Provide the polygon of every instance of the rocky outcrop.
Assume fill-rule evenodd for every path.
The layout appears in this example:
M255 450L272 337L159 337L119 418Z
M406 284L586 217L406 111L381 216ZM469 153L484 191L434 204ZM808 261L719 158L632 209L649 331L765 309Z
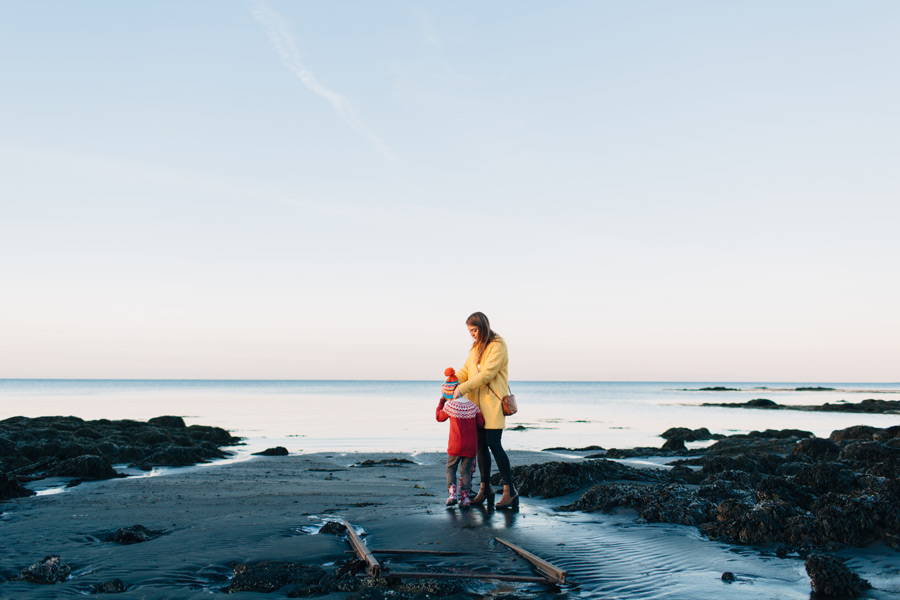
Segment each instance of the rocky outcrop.
M829 597L850 597L857 596L871 588L869 582L854 573L840 560L831 556L817 554L809 557L805 563L806 571L810 578L813 591L818 595Z
M181 417L163 416L144 422L129 420L105 420L85 421L76 417L13 417L0 421L0 474L0 500L6 499L10 482L25 483L50 476L69 477L85 480L107 479L120 476L112 466L116 464L126 464L145 469L157 466L185 466L225 457L222 447L237 444L240 440L221 428L196 425L186 426Z
M527 466L517 466L512 469L512 475L519 493L524 496L543 497L558 497L577 491L597 482L611 480L644 481L662 481L666 475L655 470L637 469L604 459L589 459L580 463L566 462L552 462L535 464ZM501 485L500 475L495 473L492 479L492 484Z
M741 544L783 543L787 550L832 549L845 546L863 546L880 540L900 550L900 428L855 427L833 433L829 439L814 438L807 432L792 430L760 432L723 439L709 448L704 456L677 461L677 466L654 482L652 475L634 483L622 483L626 476L613 470L604 471L586 462L559 467L554 463L517 468L513 475L521 494L551 496L556 488L567 493L590 486L578 500L560 510L607 511L620 507L634 509L642 520L695 525L710 538Z

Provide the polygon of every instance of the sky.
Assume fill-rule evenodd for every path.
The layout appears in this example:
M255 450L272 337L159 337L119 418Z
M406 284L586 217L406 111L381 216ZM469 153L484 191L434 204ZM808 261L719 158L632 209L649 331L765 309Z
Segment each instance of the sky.
M442 379L446 366L461 366L470 345L464 319L479 310L508 342L512 380L899 382L900 296L900 3L892 1L643 1L499 2L218 0L134 2L0 1L0 378L295 379Z

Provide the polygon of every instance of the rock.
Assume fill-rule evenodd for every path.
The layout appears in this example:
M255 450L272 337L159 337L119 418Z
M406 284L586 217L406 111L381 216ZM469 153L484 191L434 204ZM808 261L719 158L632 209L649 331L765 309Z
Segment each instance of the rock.
M148 423L165 427L180 429L185 429L186 425L182 417L178 416L162 416L149 419Z
M43 584L54 584L66 580L71 573L71 568L56 555L52 555L45 557L40 563L35 563L21 571L19 575L20 580Z
M721 576L721 580L724 582L728 583L732 583L737 580L736 579L735 575L731 572L724 572Z
M247 564L240 564L235 567L233 577L228 588L229 593L244 591L265 592L272 592L290 584L294 584L308 588L317 584L325 577L326 573L321 567L299 563L274 561L264 561L259 563Z
M126 585L120 579L112 579L100 584L95 584L91 586L90 593L93 594L112 594L126 592Z
M840 463L828 462L823 462L802 467L797 471L792 480L793 484L806 487L816 494L824 494L830 492L847 492L858 489L857 482L859 478L858 474L848 469Z
M54 465L51 469L47 471L47 476L75 477L86 479L94 479L98 480L115 478L121 476L106 459L95 455L84 455L78 457L64 460Z
M236 444L241 439L232 436L225 430L218 427L214 427L198 425L192 425L186 430L192 440L210 441L219 446Z
M252 455L269 456L286 456L290 454L287 449L281 446L278 446L273 448L269 448L260 452L256 452Z
M765 476L755 488L755 500L760 503L771 502L783 502L800 507L805 510L810 510L816 498L807 490L797 485L794 481L778 475Z
M834 557L820 554L814 554L807 559L805 565L808 576L809 575L813 591L818 594L831 597L848 597L856 596L871 588L870 584L853 572L841 561Z
M842 460L854 461L867 464L874 464L881 463L885 461L900 459L900 449L889 446L885 443L872 441L861 441L847 444L841 451L839 457Z
M770 399L759 398L757 399L752 399L746 402L746 406L756 408L775 408L779 406L778 404Z
M557 497L585 489L598 482L614 480L649 481L661 481L666 474L647 469L635 469L606 459L591 459L580 462L550 462L525 466L517 466L512 469L512 475L518 492L525 497ZM501 484L498 473L492 479L493 484Z
M408 464L415 464L414 461L403 458L390 458L386 459L375 460L371 459L366 459L352 466L357 467L376 467L380 466L395 467L399 467Z
M337 521L328 521L319 529L318 533L339 536L343 536L347 534L346 527L341 523Z
M125 545L146 542L161 536L163 532L151 530L141 525L133 525L135 526L125 527L115 530L109 537L109 541Z
M828 438L832 441L839 442L853 440L857 440L872 441L879 431L877 428L869 426L853 426L845 429L833 431Z
M15 479L10 477L4 473L0 473L0 501L21 497L28 497L36 494L35 492L24 487Z
M678 438L672 438L674 439L669 439L662 445L661 449L665 451L681 451L686 450L685 442L684 439Z
M666 479L672 483L698 484L704 479L704 475L699 471L695 470L683 465L677 465L666 471Z
M840 452L840 447L834 442L828 439L816 438L808 438L798 441L791 451L791 455L808 457L814 460L834 460Z
M721 436L715 436L710 433L708 429L704 427L693 430L685 427L675 427L667 430L659 436L667 440L676 439L680 439L686 442L711 440Z
M210 458L207 453L195 447L189 447L170 445L162 448L151 454L146 460L142 462L157 466L187 466L205 462Z
M782 461L777 457L769 454L753 453L745 453L747 454L725 455L708 457L703 461L702 472L706 475L727 471L742 471L750 475L760 477L767 474L774 474Z
M648 522L662 522L697 525L709 520L710 514L715 508L714 504L688 492L684 486L675 484L665 485L642 485L613 483L595 485L582 495L580 499L573 504L560 507L559 510L603 511L607 512L620 506L637 510L640 517Z
M157 465L178 466L224 457L219 447L234 444L240 441L221 428L198 426L185 427L181 417L157 417L146 423L132 420L105 420L85 421L75 417L16 417L0 420L0 472L14 472L19 477L28 477L32 480L50 476L78 477L88 479L99 479L117 476L110 465L121 463L138 463L147 468ZM103 462L93 459L87 460L85 456L99 457ZM180 451L171 448L189 448Z

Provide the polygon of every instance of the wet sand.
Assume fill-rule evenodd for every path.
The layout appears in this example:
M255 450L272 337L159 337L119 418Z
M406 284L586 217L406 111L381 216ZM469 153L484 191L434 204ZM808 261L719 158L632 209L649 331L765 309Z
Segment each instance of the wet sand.
M441 549L466 552L463 556L404 559L395 557L386 565L400 571L434 567L535 575L529 564L493 540L497 536L519 545L569 571L570 584L556 590L539 585L490 581L473 582L467 590L468 598L512 592L519 598L609 598L809 598L809 583L801 560L779 559L764 549L731 546L704 539L695 528L674 525L637 523L631 510L616 514L557 513L552 508L573 501L578 494L547 500L523 498L520 512L445 509L444 454L322 453L271 457L177 469L164 475L86 483L62 493L5 501L0 519L0 598L57 598L85 595L93 586L117 577L128 587L120 598L208 598L224 592L235 564L267 560L290 561L329 566L350 556L348 543L339 537L314 533L328 519L345 518L362 529L369 548ZM868 598L900 598L896 553L887 547L848 551L852 567L876 586ZM57 554L74 570L71 579L51 586L11 580L22 569L50 554ZM138 524L164 534L144 543L124 545L103 541L113 530ZM563 459L558 453L510 452L514 466ZM416 462L399 466L354 467L361 461L403 457ZM239 592L235 598L284 598L283 593ZM734 572L738 581L729 585L719 578L724 570ZM346 598L346 592L319 597Z

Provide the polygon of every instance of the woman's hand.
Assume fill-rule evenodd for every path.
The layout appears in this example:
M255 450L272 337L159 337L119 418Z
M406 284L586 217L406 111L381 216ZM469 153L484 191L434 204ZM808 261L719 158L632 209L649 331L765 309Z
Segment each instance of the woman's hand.
M454 393L454 395L453 399L456 399L462 396L462 395L459 389L457 388Z

